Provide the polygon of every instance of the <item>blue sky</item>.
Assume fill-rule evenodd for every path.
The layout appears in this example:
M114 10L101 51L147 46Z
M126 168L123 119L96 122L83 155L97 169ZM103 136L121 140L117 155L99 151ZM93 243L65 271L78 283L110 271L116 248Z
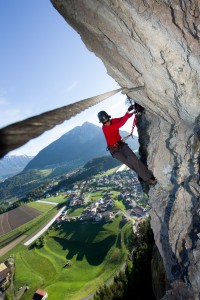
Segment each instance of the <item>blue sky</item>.
M59 13L54 8L49 0L0 0L0 36L1 40L0 55L0 107L1 113L0 124L0 128L35 115L90 97L119 88L119 85L108 74L101 60L88 50L82 41L77 32L70 27ZM47 132L29 142L25 145L9 153L12 154L20 154L35 155L42 149L68 131L75 127L82 124L87 121L99 126L97 114L100 110L106 110L114 117L119 117L126 111L125 96L120 93L89 109ZM123 127L123 130L131 131L131 120Z

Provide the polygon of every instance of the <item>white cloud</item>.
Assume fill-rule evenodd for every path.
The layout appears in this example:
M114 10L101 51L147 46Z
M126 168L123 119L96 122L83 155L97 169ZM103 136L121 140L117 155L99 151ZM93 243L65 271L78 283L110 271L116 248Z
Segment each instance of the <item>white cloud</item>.
M64 98L77 87L78 83L78 81L73 81L72 83L64 87L59 87L59 92L57 93L59 93L61 98Z
M78 81L74 81L73 83L66 88L66 92L68 93L74 89L78 84Z

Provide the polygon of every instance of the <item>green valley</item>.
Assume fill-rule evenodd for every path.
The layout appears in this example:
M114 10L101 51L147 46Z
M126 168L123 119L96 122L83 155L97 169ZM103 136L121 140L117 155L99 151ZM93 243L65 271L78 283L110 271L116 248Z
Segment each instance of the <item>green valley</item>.
M92 224L89 222L85 224L78 222L63 223L60 227L51 229L45 237L45 244L42 248L38 249L34 247L26 248L25 247L15 254L15 263L16 267L15 282L15 289L26 284L31 288L22 296L22 300L30 299L34 292L38 287L45 289L48 293L50 300L59 299L67 300L68 299L80 299L96 291L98 287L115 275L127 257L127 250L129 238L132 232L131 228L131 224L122 221L122 216L118 216L112 223L102 224ZM72 264L68 267L64 267L67 261Z
M92 175L86 180L75 180L71 188L64 191L57 196L51 195L36 202L33 200L25 205L39 211L40 215L22 226L1 237L2 246L8 236L12 241L21 234L25 234L26 238L2 256L1 261L5 261L10 255L14 260L15 264L14 277L14 292L15 296L21 295L20 300L29 300L38 288L44 290L48 293L48 299L78 300L87 297L91 298L100 287L113 279L120 269L124 268L132 250L133 226L141 213L145 217L144 210L148 203L141 191L141 186L132 170L117 171L121 168L114 167L108 171L102 171L96 175ZM64 205L66 211L36 240L28 246L24 246L24 242L29 239L48 223Z

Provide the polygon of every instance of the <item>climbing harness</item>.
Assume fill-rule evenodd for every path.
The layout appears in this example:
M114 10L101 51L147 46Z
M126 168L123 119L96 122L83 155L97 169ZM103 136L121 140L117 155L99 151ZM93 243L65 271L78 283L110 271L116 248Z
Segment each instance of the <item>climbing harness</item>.
M139 90L144 88L144 86L139 86L131 89L125 88L121 88L99 95L76 102L63 107L52 110L32 117L16 123L12 124L0 129L0 159L4 156L9 152L25 144L30 140L39 136L46 131L51 129L67 120L68 120L72 117L93 106L121 91L123 94Z
M109 151L120 147L125 143L123 142L125 141L121 140L112 145L107 146L106 151Z

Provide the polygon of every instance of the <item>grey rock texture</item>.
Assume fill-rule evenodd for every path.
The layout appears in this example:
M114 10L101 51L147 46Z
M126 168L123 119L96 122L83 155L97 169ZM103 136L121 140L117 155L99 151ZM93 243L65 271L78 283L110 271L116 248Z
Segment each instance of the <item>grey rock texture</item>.
M142 153L146 153L147 164L158 180L158 185L150 188L149 193L151 208L151 222L156 244L162 257L168 280L171 284L171 290L167 291L164 299L199 299L200 287L200 189L199 181L200 139L200 2L196 0L169 1L137 0L51 0L52 4L65 19L80 35L85 45L103 61L109 75L113 77L120 86L130 88L141 85L145 85L145 89L128 94L146 109L139 130Z

